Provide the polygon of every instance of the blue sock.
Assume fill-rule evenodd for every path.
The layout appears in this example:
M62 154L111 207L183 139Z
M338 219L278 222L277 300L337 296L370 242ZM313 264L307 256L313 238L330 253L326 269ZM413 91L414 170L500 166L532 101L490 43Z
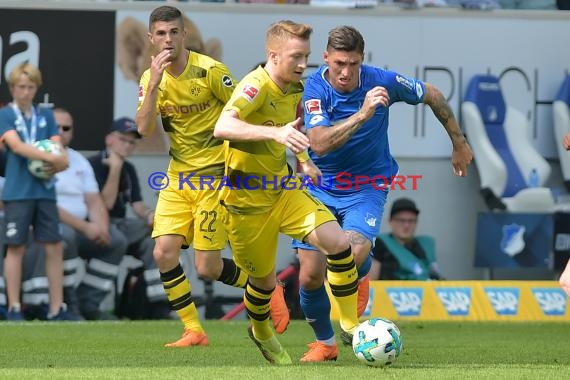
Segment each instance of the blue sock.
M324 285L315 290L308 290L302 287L300 289L300 305L309 324L314 331L317 340L322 341L328 340L334 337L334 332L330 318L331 306L329 298Z
M360 279L366 276L368 273L371 267L372 261L372 252L370 252L367 257L366 259L357 270L358 272L358 278Z

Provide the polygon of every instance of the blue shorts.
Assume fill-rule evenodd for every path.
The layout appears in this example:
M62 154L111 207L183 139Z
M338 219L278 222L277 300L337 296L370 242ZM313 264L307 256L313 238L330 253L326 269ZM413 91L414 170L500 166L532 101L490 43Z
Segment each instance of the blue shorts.
M47 200L25 200L21 201L8 201L4 202L4 234L3 239L6 246L24 245L28 241L30 228L33 227L34 240L38 242L47 243L55 243L62 240L59 228L59 221L57 205L55 201Z
M336 218L344 231L354 231L359 233L371 241L372 246L380 230L380 226L388 193L388 189L382 190L371 189L363 191L353 196L336 198L331 196L319 196L319 194L312 194L327 206ZM307 250L318 250L309 244L293 239L292 246L294 249L299 248Z

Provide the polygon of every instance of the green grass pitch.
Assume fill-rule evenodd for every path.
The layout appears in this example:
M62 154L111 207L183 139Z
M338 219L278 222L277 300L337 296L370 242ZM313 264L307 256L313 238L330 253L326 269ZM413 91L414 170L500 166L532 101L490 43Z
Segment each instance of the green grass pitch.
M448 322L437 323L417 322L399 322L404 343L403 353L393 365L383 368L370 368L358 362L349 347L341 347L339 359L335 362L278 367L267 364L254 345L247 337L247 321L204 321L210 340L210 347L171 349L163 348L163 343L177 338L181 332L181 323L168 321L149 322L96 322L62 323L29 322L19 323L0 323L0 379L190 379L324 379L328 380L409 379L570 379L570 323L498 323ZM312 339L311 330L304 321L293 321L281 339L295 362L299 359Z

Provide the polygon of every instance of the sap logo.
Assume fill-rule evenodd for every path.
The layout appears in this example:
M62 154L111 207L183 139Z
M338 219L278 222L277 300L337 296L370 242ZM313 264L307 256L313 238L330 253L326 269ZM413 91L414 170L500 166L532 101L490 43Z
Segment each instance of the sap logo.
M517 288L488 288L484 288L487 297L495 311L497 315L515 315L517 314L520 295L519 296L520 290Z
M532 291L533 294L540 307L545 315L552 316L561 315L565 315L566 310L567 306L567 298L561 289L555 289L533 288Z
M471 289L466 287L462 288L436 288L436 292L440 300L450 316L465 316L469 314L470 305L471 297Z
M386 291L394 307L400 316L419 316L420 312L423 295L423 290L420 288L386 288Z
M12 71L21 63L28 62L39 68L40 39L36 34L30 31L20 31L9 34L8 44L11 46L18 44L25 44L25 50L17 49L20 52L7 59L4 66L4 77L7 78ZM0 66L3 61L3 57L2 55L4 43L4 39L0 35ZM2 82L2 78L0 75L0 85Z

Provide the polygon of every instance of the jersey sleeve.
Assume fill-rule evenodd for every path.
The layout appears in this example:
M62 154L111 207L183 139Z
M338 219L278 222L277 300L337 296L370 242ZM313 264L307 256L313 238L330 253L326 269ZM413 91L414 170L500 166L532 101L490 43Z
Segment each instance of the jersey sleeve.
M150 78L150 70L146 70L142 75L140 81L139 80L138 96L137 111L141 108L145 98L148 85ZM157 113L159 113L159 110L158 103L157 101L156 108Z
M412 77L407 77L393 71L385 71L385 78L390 98L390 103L394 103L399 101L403 101L409 104L415 105L423 102L425 95L425 84L421 81Z
M235 89L235 82L228 68L224 64L219 63L211 67L208 71L208 80L209 86L213 94L224 103L225 103L230 99L232 94Z
M319 126L330 126L331 124L330 117L327 111L330 101L327 97L327 93L322 85L315 80L310 78L306 81L304 94L302 99L303 111L303 117L305 128L308 129Z
M15 130L14 121L15 123L15 116L13 112L12 113L10 108L6 107L7 108L0 109L0 141L1 141L5 133L11 130Z
M257 76L250 73L237 85L230 99L224 108L224 110L232 110L236 111L242 120L246 119L248 115L254 112L262 106L264 100L267 95L267 91L264 87L262 81Z

